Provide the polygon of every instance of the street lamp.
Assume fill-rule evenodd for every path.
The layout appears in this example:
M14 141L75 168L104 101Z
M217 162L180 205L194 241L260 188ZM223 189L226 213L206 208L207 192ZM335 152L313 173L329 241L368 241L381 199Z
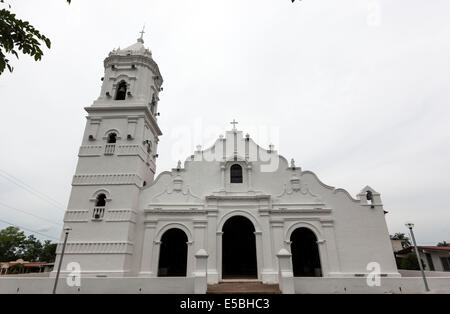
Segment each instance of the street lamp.
M414 224L412 223L406 223L405 226L410 230L410 234L413 241L413 243L419 266L423 279L426 291L430 291L427 281L424 271L421 259L419 253L418 249L414 235L413 230Z
M63 259L66 245L69 232L72 229L69 227L65 227L67 228L64 228L65 233L64 244L63 242L62 252L60 258L56 276L54 285L53 290L53 294L57 293L56 292L57 284L58 282Z

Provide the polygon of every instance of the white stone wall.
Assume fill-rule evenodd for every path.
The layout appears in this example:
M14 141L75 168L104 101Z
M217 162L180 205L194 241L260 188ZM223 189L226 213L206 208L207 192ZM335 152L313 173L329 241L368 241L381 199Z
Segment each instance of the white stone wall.
M277 154L272 155L277 159L278 168L271 172L261 172L261 166L265 164L260 161L245 161L245 152L237 152L237 160L244 168L244 179L242 184L230 185L228 168L234 161L223 162L223 157L228 158L225 150L219 149L227 146L223 142L245 141L241 132L229 131L225 138L217 141L214 146L201 152L196 152L193 159L188 157L183 168L160 174L153 184L142 191L139 202L146 214L147 228L142 247L147 256L141 265L141 269L147 269L146 274L151 275L155 273L157 267L158 243L158 233L169 226L182 228L193 241L189 260L193 259L192 252L203 247L208 251L208 282L213 283L221 279L221 229L226 220L235 215L241 215L251 220L255 228L258 269L258 278L264 282L278 282L278 277L276 253L282 248L290 249L290 234L298 227L310 228L317 236L324 277L349 277L360 276L369 272L367 265L371 262L379 262L383 276L399 277L397 271L379 194L367 187L362 192L369 190L373 192L375 201L373 209L361 195L359 199L353 199L346 191L323 185L312 172L289 168L287 160ZM252 151L263 150L250 139L247 146L253 146ZM195 227L194 223L201 224L201 227Z
M194 293L194 278L129 278L82 278L79 286L69 286L64 278L59 280L56 293L61 294L137 294L141 293L152 294L190 294ZM48 294L52 293L54 284L54 279L50 278L0 278L0 294Z
M441 257L450 257L450 252L448 251L444 251L440 252L436 251L430 251L429 253L431 256L434 268L435 271L440 272L444 272L443 263L442 265ZM429 271L431 268L426 257L426 254L421 250L420 255L422 260L425 265L425 269Z
M57 293L76 294L91 294L98 293L105 294L130 293L137 294L141 293L164 294L188 294L195 293L195 278L136 278L129 277L125 278L82 278L80 287L74 286L68 286L65 279L59 279ZM296 278L294 281L295 293L330 293L337 294L370 293L391 293L395 294L414 293L426 293L423 282L421 277L411 277L409 278L385 278L381 280L381 285L372 287L368 286L365 278ZM53 292L54 278L22 278L0 277L0 294L49 294ZM450 277L446 278L429 278L428 282L432 293L450 293Z
M298 278L294 279L295 289L295 293L312 293L355 294L368 293L372 294L376 293L401 294L407 294L426 293L423 281L421 277L405 277L403 278L382 278L380 286L369 286L366 282L366 278L325 278ZM428 293L444 293L446 294L450 292L450 277L445 278L428 278L429 287L431 291Z

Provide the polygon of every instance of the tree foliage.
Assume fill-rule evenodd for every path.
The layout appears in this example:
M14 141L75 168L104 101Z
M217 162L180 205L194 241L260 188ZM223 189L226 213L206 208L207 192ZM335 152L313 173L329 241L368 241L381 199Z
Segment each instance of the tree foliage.
M436 245L439 247L450 247L450 243L449 243L445 241L441 241L443 242L440 242Z
M11 72L14 70L10 63L10 61L7 57L8 54L19 58L19 52L32 57L37 61L41 60L43 53L41 46L43 42L47 48L51 47L51 40L41 33L27 21L22 20L16 17L16 15L10 11L11 5L5 3L5 0L0 0L0 5L5 6L0 11L0 76L4 71L6 67ZM70 4L71 0L65 0Z
M419 262L415 253L409 253L402 259L401 264L401 269L410 270L420 270ZM421 261L424 268L425 270L425 264Z
M43 243L33 235L25 236L24 232L17 227L10 226L0 231L0 262L8 262L20 259L31 262L53 262L55 259L57 243L53 243L49 240L45 240Z
M45 240L47 241L44 241L41 252L40 251L39 259L42 261L51 262L55 262L57 244L55 243L53 243L49 240Z
M396 233L390 238L393 240L399 240L403 241L401 243L403 248L406 248L411 246L411 243L409 237L408 237L403 233Z
M17 260L19 256L21 256L23 252L22 243L27 239L23 231L16 227L11 226L4 229L0 231L0 260L5 262L10 261Z

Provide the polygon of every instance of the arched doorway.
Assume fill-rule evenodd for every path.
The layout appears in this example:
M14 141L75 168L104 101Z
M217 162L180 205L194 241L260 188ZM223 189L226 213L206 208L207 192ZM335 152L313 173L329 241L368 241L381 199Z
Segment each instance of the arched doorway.
M317 242L317 238L311 230L307 228L297 228L291 235L290 239L291 243L292 262L293 266L293 272L295 277L322 277L322 272L320 258Z
M248 219L242 216L233 216L226 221L222 229L223 233L222 238L222 279L239 278L257 278L257 263L256 252L255 229L253 223Z
M184 231L177 228L173 228L168 230L162 235L161 239L159 260L158 269L158 277L179 276L186 276L187 266L187 252L188 250L187 245L188 239Z

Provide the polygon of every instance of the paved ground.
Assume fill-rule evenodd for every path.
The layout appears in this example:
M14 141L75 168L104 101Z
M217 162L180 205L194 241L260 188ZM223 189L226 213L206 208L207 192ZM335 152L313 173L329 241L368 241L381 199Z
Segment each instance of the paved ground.
M38 277L49 277L50 273L51 272L43 272L39 273L35 273L17 274L12 274L2 275L1 274L0 279L3 277Z
M231 282L224 282L214 285L208 285L207 294L225 294L229 293L238 294L280 294L279 285L277 284L264 284L260 282L246 282L235 281Z

